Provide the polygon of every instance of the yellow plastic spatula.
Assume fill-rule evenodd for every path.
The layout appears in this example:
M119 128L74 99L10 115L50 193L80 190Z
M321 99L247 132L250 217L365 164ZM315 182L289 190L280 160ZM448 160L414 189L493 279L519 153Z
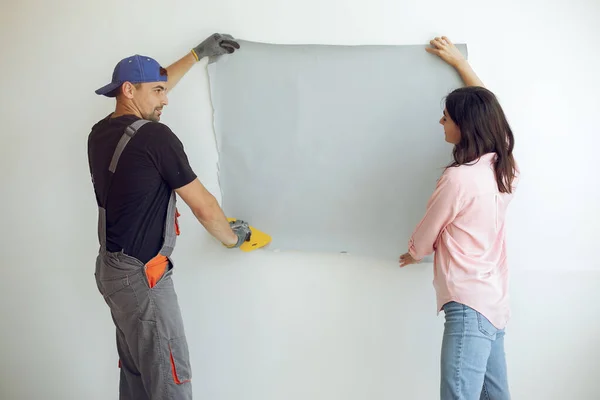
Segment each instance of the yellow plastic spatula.
M263 247L270 243L272 239L269 235L257 229L252 226L249 226L251 231L251 236L249 241L244 242L240 247L241 250L247 252L255 250ZM235 218L227 218L229 222L232 222L238 220Z

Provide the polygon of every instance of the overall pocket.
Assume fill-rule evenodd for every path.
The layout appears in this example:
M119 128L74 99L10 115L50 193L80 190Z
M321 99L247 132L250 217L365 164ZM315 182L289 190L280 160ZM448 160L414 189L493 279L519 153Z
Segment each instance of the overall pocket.
M167 257L159 254L153 258L146 263L144 267L145 272L146 282L150 289L154 288L160 281L167 278L167 274L172 270L172 265L171 260Z
M170 340L169 345L170 359L173 379L176 384L182 384L191 381L192 374L191 373L191 366L189 358L189 353L187 341L185 336L181 336Z
M101 291L106 302L113 312L121 314L135 312L138 308L138 301L136 293L132 286L132 283L141 278L139 273L134 275L97 281L102 290Z
M96 280L100 291L111 310L118 314L131 313L138 309L139 304L134 284L142 279L143 270L143 266L140 261L128 256L122 252L104 252L97 258L96 273Z

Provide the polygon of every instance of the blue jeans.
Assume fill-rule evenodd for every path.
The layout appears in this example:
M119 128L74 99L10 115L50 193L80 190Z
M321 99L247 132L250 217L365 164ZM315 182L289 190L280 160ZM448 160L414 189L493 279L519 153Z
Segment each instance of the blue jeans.
M441 377L440 394L442 400L510 400L504 349L504 329L500 330L493 326L483 315L469 307L456 302L449 302L442 307L445 313L445 321L441 355Z

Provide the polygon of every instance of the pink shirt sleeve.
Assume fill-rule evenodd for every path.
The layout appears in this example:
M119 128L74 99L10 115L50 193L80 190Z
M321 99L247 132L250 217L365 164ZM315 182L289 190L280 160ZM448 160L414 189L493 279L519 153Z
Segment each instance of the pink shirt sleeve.
M416 260L420 260L427 255L431 254L435 249L435 244L439 236L446 226L452 222L459 212L461 208L461 189L456 177L450 177L446 171L439 179L435 190L428 202L426 212L423 218L416 227L409 241L409 254Z

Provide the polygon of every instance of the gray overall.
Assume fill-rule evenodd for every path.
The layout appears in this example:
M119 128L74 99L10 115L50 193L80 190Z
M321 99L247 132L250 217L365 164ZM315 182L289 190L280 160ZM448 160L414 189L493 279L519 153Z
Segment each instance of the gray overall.
M109 167L109 177L102 204L99 205L99 215L98 230L100 248L96 263L95 277L98 288L109 307L116 329L116 341L119 358L120 372L119 400L192 400L191 371L188 349L180 310L172 279L173 264L170 257L176 242L175 223L175 192L171 193L163 236L164 240L160 253L168 258L169 263L164 273L153 287L150 287L146 273L146 266L139 260L122 252L109 252L106 248L106 199L121 154L129 141L147 120L138 120L128 127L118 143Z

